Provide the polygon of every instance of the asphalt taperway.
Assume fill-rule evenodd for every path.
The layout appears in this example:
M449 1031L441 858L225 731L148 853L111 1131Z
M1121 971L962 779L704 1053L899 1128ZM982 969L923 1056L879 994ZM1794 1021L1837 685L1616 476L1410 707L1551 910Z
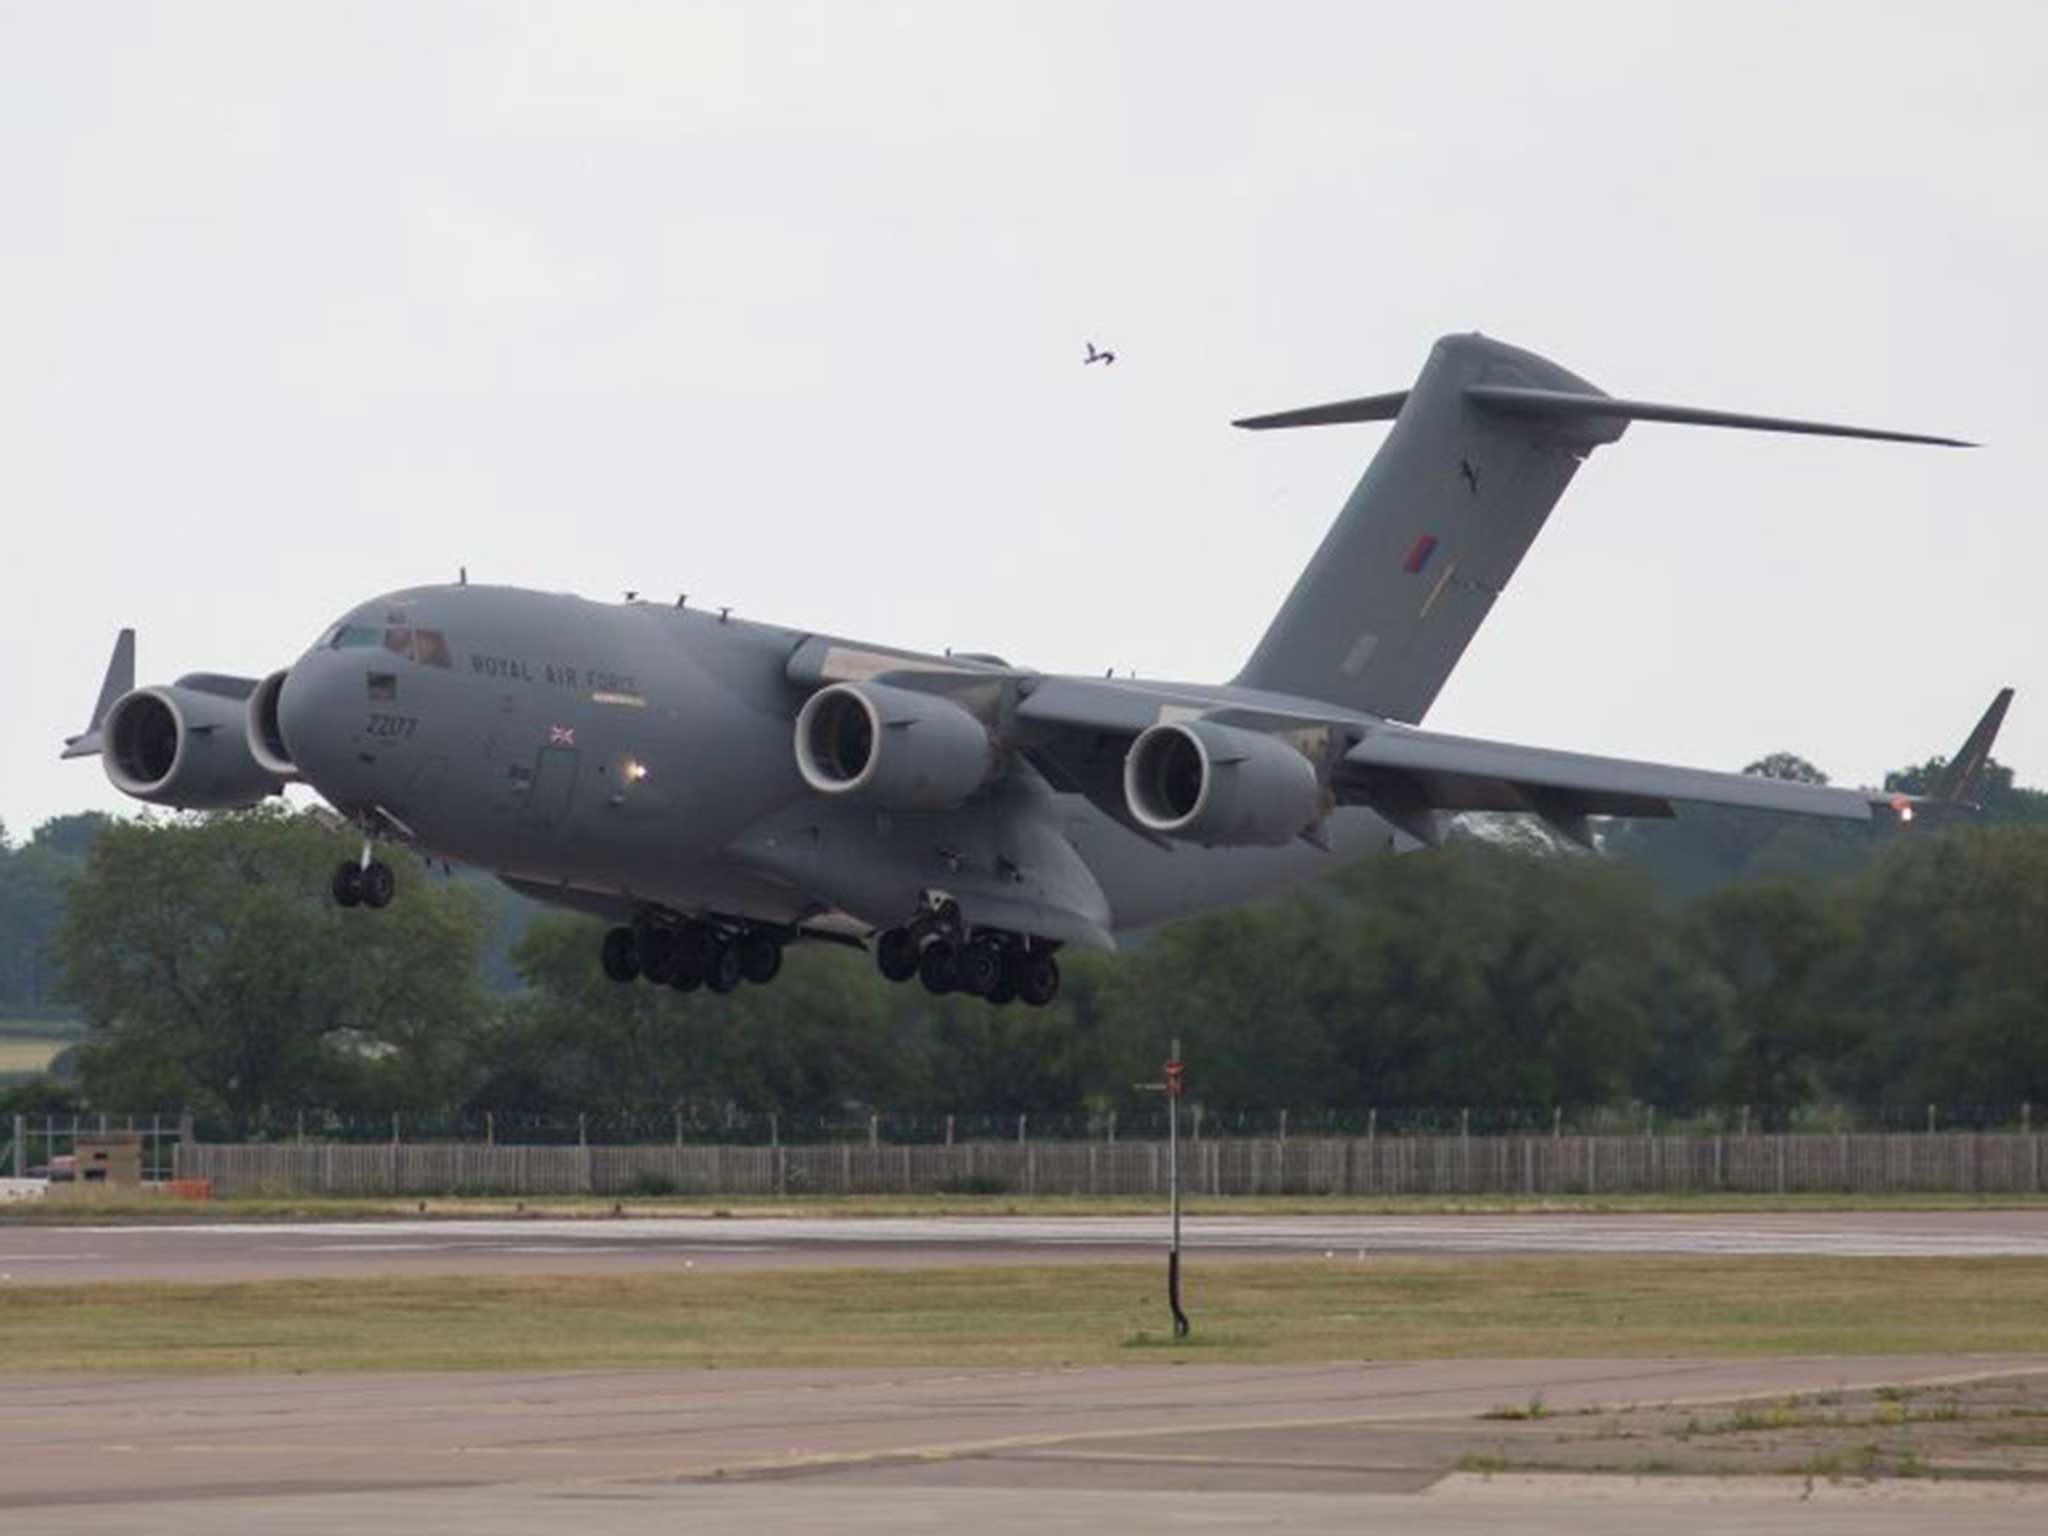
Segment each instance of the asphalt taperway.
M1157 1217L990 1217L906 1218L827 1217L417 1220L331 1223L57 1227L0 1224L0 1284L99 1281L201 1281L368 1274L600 1273L685 1267L758 1268L798 1265L924 1266L992 1262L1061 1262L1156 1254L1165 1234ZM1646 1215L1376 1216L1204 1216L1184 1223L1188 1250L1278 1256L1376 1254L1814 1255L1848 1257L2048 1257L2048 1207L2016 1210Z
M1977 1536L2048 1529L2048 1486L1951 1480L1857 1488L1853 1482L1447 1474L1493 1410L1539 1398L1561 1419L1646 1405L1725 1405L1804 1390L1853 1393L1892 1383L2041 1377L2048 1359L1782 1361L1474 1361L1274 1367L1192 1366L1021 1371L863 1370L358 1376L8 1379L0 1396L0 1526L12 1536L213 1536L222 1530L353 1533L368 1528L527 1536L585 1523L616 1533L974 1528L978 1536L1053 1529L1209 1527L1443 1533L1525 1531L1756 1530L1900 1532L1969 1521Z

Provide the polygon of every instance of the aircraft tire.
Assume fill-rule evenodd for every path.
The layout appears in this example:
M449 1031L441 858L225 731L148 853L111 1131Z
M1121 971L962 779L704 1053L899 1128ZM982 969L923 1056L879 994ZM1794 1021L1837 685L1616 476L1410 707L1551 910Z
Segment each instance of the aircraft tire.
M1004 954L998 978L995 984L983 999L993 1007L1002 1007L1015 1000L1019 992L1020 955L1013 949Z
M919 948L917 940L908 930L899 927L886 930L877 939L875 949L876 964L881 976L893 983L908 982L919 974Z
M950 940L938 939L927 944L920 954L918 974L927 991L934 995L944 995L958 989L959 949Z
M1025 956L1020 967L1018 995L1027 1005L1035 1008L1047 1006L1057 996L1060 986L1060 972L1056 960L1049 954L1033 954Z
M734 943L719 941L712 952L705 973L704 984L711 992L723 995L731 993L740 985L744 975L739 947Z
M672 985L680 973L683 949L674 930L651 925L641 929L636 937L640 973L654 985Z
M1000 983L1004 971L1002 950L991 940L978 940L960 949L957 965L957 985L960 990L972 996L985 998L991 994Z
M396 893L396 877L390 866L379 860L374 860L361 869L361 900L366 907L380 910L390 905Z
M670 984L675 991L686 994L697 991L704 983L703 972L680 966Z
M617 983L630 983L640 976L638 936L629 927L615 927L607 931L602 942L600 959L606 977Z
M337 866L331 881L330 890L336 905L343 908L352 908L361 904L364 896L363 870L355 861L345 861Z
M676 965L674 984L687 990L705 982L710 973L718 941L715 933L703 924L693 922L681 929L676 936Z
M782 945L767 933L751 932L740 937L736 946L743 976L747 982L756 985L765 985L773 981L780 971L783 961Z

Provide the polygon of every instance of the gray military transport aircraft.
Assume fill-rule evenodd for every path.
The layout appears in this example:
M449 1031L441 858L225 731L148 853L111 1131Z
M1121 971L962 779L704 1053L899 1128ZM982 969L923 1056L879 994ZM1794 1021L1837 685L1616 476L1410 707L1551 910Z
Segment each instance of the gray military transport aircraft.
M1590 847L1590 817L1671 817L1674 802L1700 802L1865 822L1965 800L2011 697L2001 692L1938 790L1925 800L1514 745L1416 728L1584 458L1640 420L1961 446L1956 440L1620 400L1536 355L1473 334L1440 340L1411 390L1243 420L1249 429L1392 420L1391 431L1239 676L1223 685L1046 675L983 654L923 654L638 600L620 604L464 582L396 591L351 610L290 667L259 680L208 673L135 689L133 630L122 632L88 730L66 742L65 757L100 753L112 784L140 800L189 810L248 806L300 780L363 830L364 852L336 870L331 894L341 906L385 907L395 888L379 839L482 867L525 895L611 918L601 957L610 977L722 992L775 977L785 944L806 937L870 946L883 976L1000 1002L1049 1003L1064 944L1114 948L1118 934L1277 891L1367 854L1437 844L1450 813L1521 812Z

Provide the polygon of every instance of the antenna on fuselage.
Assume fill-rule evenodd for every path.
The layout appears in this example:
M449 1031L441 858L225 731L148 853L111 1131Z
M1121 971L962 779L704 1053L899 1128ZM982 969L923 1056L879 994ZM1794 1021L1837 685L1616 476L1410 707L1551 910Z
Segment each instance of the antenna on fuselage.
M467 587L467 569L465 564L458 567L458 585Z

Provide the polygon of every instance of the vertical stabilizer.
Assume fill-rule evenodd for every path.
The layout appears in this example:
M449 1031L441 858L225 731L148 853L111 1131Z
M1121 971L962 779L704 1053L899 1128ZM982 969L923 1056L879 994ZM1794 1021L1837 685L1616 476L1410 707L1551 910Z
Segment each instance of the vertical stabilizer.
M1624 420L1591 416L1544 417L1490 410L1466 395L1472 385L1497 385L1599 398L1601 392L1541 357L1478 335L1439 340L1411 391L1239 422L1254 429L1393 417L1394 426L1236 682L1245 686L1309 697L1401 721L1420 723L1588 451L1621 435Z

